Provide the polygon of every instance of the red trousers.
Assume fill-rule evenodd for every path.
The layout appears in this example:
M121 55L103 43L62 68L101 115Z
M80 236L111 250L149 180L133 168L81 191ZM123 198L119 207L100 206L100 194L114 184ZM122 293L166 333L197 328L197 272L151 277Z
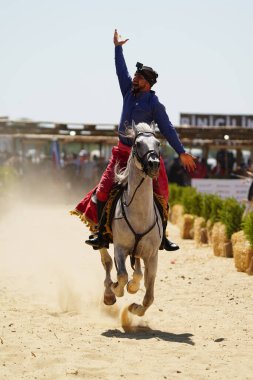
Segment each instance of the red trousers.
M114 168L117 161L119 164L120 168L126 167L129 156L132 148L128 146L119 142L117 146L113 147L112 151L112 155L108 165L104 173L103 174L98 186L96 195L99 200L103 202L108 200L110 192L114 184ZM163 197L167 205L169 196L168 186L168 182L163 159L161 157L160 164L160 169L158 178L153 180L153 188L155 193Z

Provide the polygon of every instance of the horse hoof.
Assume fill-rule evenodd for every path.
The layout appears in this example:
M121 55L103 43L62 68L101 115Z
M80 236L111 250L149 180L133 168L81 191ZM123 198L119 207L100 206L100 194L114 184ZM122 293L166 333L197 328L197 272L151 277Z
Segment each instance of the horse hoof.
M104 296L104 304L108 306L112 305L116 303L116 298L114 294L109 296Z
M137 293L138 289L139 291L139 286L134 282L132 280L128 282L127 285L127 289L128 293L133 294Z
M128 309L131 313L141 317L142 316L145 314L145 308L141 305L139 305L135 303L131 304L128 308Z
M115 284L114 282L111 286L111 289L113 293L114 293L116 297L123 297L124 293L124 288L121 288L118 283L117 281Z

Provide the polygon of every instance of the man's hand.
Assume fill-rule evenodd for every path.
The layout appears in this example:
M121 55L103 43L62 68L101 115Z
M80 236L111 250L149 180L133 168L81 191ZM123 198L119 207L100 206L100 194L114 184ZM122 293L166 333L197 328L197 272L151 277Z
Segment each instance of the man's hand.
M129 39L121 40L119 35L118 34L117 29L115 29L113 41L115 46L121 45L119 46L121 46L126 43Z
M179 156L183 166L184 166L185 170L186 168L190 173L190 171L194 171L196 167L196 165L195 161L197 158L188 153L181 153L180 156Z

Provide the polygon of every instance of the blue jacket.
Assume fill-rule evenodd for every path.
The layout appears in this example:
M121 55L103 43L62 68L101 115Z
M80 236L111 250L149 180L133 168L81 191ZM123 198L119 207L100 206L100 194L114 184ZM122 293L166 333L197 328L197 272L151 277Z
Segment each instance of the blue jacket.
M180 141L175 129L170 121L165 108L160 102L154 91L140 93L137 96L132 93L132 80L129 74L124 57L122 46L119 45L115 47L115 59L116 71L118 78L120 87L123 97L123 107L118 131L124 134L126 126L131 126L133 121L137 124L141 122L145 122L149 124L153 121L157 124L160 131L177 153L180 154L185 152L184 148ZM132 143L131 140L119 134L119 138L121 142L131 147Z

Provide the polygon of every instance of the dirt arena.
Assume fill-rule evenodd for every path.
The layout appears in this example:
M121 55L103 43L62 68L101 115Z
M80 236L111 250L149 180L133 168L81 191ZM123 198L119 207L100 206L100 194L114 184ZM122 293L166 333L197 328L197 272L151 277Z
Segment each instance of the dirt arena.
M210 247L196 248L193 241L180 240L177 227L169 225L170 238L181 245L181 250L172 254L160 250L158 271L155 288L155 301L143 318L133 317L132 327L126 330L122 328L125 307L143 297L143 289L136 295L127 295L111 307L104 306L102 300L104 275L99 254L83 243L89 233L77 218L67 213L75 205L65 201L56 203L20 201L12 199L6 213L0 216L0 265L1 269L0 286L0 380L43 379L53 380L92 379L146 379L180 379L202 380L207 379L253 379L253 277L236 272L232 259L214 257Z

